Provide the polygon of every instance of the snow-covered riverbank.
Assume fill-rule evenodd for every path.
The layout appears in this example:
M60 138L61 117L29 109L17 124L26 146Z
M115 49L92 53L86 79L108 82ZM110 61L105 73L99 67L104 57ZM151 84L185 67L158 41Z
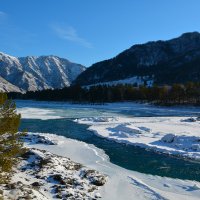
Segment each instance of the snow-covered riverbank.
M134 199L141 200L159 200L166 199L175 200L179 199L188 200L195 200L199 199L200 193L200 183L195 181L191 181L168 178L143 174L136 172L124 169L120 167L109 162L108 156L101 150L92 145L89 145L85 143L70 139L60 136L49 134L45 134L40 133L38 135L47 137L49 141L51 141L57 145L49 145L41 143L39 144L28 142L26 143L26 147L39 149L47 151L54 155L63 156L69 158L73 161L80 163L90 169L94 169L107 176L107 181L104 186L100 187L98 191L94 191L93 195L97 194L97 195L101 196L103 200L108 200L112 199L119 200L123 199L130 200ZM52 195L47 192L45 196ZM68 176L72 176L69 173ZM87 187L90 187L86 183ZM76 191L78 188L76 186Z
M89 125L89 129L95 133L99 136L118 142L127 143L156 151L162 152L163 153L177 155L197 160L200 160L200 118L195 117L191 118L185 117L95 117L90 118L84 118L75 120L76 122Z
M195 181L182 180L143 174L127 170L110 163L108 158L103 151L91 145L62 137L54 135L38 133L38 138L36 134L30 135L26 141L26 145L29 150L23 157L23 159L16 168L10 184L5 187L0 186L0 190L4 190L4 199L25 197L31 199L65 199L67 196L67 199L97 199L101 197L102 199L107 200L113 199L118 200L124 199L129 200L135 199L140 200L163 200L167 199L174 200L180 199L187 200L195 200L199 199L200 193L200 183ZM88 167L83 167L84 165Z

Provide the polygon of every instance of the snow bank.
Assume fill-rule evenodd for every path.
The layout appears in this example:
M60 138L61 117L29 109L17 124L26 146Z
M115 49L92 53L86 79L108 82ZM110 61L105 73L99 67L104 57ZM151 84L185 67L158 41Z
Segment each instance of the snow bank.
M117 142L127 143L160 152L170 154L186 157L191 159L200 160L200 123L197 118L175 117L115 117L115 120L109 118L103 121L97 119L89 118L78 119L74 121L82 124L86 124L90 125L89 129L99 136L104 137Z
M154 81L153 80L153 79L148 76L134 76L129 78L119 80L106 82L102 82L95 84L93 84L85 86L83 87L89 88L93 86L105 85L108 86L115 86L119 84L126 85L126 84L131 85L137 84L135 85L139 86L144 85L146 81L147 86L150 87L152 86Z
M188 136L184 135L182 136L178 136L174 134L168 134L164 136L161 139L162 142L166 143L170 143L171 146L175 146L175 147L189 151L190 150L199 151L200 141L200 137L192 136Z
M21 114L23 119L40 119L44 120L53 119L59 119L63 117L56 115L56 112L50 109L46 109L34 108L24 108L22 109L18 108L18 112Z

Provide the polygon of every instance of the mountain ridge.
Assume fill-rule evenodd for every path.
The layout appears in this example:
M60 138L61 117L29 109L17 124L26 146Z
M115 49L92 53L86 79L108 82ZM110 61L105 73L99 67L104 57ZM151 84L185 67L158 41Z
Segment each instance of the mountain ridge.
M0 52L0 76L11 84L16 86L22 90L27 91L33 91L47 89L56 89L65 87L70 85L73 80L82 72L85 70L85 66L71 62L67 59L56 56L51 55L47 56L36 56L16 57Z
M180 37L169 40L165 40L151 41L144 44L137 44L132 46L128 49L120 53L116 56L110 59L98 62L94 64L78 76L74 83L75 84L85 85L89 85L101 83L111 81L115 81L128 78L135 77L144 77L149 76L151 81L154 76L154 83L159 84L163 84L182 83L182 80L187 81L192 81L193 79L196 81L200 81L200 33L196 32L183 33ZM191 72L187 69L194 65L197 67L192 67ZM182 73L182 67L187 73ZM168 76L168 81L166 77L166 76Z

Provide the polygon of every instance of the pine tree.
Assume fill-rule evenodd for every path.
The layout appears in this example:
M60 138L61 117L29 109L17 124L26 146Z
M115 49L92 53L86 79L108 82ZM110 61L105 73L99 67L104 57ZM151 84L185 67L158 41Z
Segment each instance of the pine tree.
M16 106L14 102L12 100L8 100L6 94L4 94L0 93L0 183L4 183L7 174L11 171L13 166L17 163L17 159L19 155L23 152L23 145L21 141L20 142L20 137L25 134L23 133L19 133L18 130L20 123L20 118L21 118L20 114L17 114L16 110Z

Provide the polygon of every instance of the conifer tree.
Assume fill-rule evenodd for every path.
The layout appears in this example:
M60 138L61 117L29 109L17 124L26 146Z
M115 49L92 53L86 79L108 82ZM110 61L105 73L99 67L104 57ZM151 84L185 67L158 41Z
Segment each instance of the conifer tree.
M19 133L18 130L20 123L20 118L21 118L20 114L17 114L16 110L16 106L14 102L12 100L8 100L6 94L0 93L0 183L3 183L5 180L7 172L8 173L12 170L13 164L14 166L17 162L17 157L23 152L22 143L19 138L23 135L23 133Z

